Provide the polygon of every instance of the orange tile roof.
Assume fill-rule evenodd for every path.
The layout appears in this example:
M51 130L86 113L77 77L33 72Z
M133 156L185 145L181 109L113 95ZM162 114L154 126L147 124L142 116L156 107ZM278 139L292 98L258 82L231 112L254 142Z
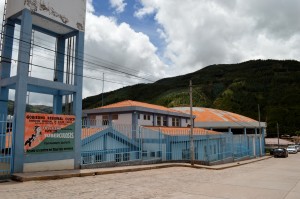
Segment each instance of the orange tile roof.
M140 107L153 109L158 110L170 112L179 113L184 113L180 111L179 111L169 108L162 106L152 104L141 102L129 100L124 100L126 101L119 102L112 104L101 107L95 108L98 109L104 109L113 108L130 107Z
M159 131L166 135L172 135L170 136L178 135L176 136L185 135L189 135L190 133L190 128L184 127L185 128L179 127L160 127L144 126L144 128L150 129L154 131ZM214 131L208 130L201 128L193 128L193 135L218 135L222 134L222 133Z
M98 128L82 128L81 139L84 139L97 133L101 131L107 129L105 128L109 128L105 126L104 127Z
M193 110L193 115L196 115L195 122L256 122L256 121L252 119L241 115L226 111L215 109L208 108L204 108L194 107ZM179 107L174 109L182 111L184 111L182 112L189 113L189 107Z

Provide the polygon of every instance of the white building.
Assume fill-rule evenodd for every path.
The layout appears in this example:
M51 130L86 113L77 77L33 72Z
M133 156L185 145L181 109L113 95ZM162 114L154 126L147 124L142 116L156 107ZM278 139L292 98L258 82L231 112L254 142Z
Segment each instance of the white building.
M187 127L190 123L190 115L186 113L166 107L135 101L128 100L120 102L97 108L93 109L85 110L83 112L84 117L87 118L90 123L89 125L96 126L100 126L107 125L112 123L117 125L120 124L124 125L141 126L156 126L179 127Z

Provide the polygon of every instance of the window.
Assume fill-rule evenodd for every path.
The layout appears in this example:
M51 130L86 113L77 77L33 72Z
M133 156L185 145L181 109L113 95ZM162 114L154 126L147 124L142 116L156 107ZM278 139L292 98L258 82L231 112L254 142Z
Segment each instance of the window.
M172 126L179 126L179 118L172 118Z
M190 150L188 149L183 149L182 152L182 159L185 160L189 160L190 158Z
M142 151L142 157L147 157L148 155L147 151Z
M97 125L96 124L96 115L92 115L90 116L89 117L90 125L93 126Z
M135 158L138 159L140 159L140 152L136 152L135 154Z
M144 114L144 120L150 120L150 115L146 114Z
M156 154L157 157L162 157L162 151L157 151Z
M102 154L98 154L96 155L95 156L95 162L102 162L103 161L103 157Z
M112 114L112 120L118 120L118 114L114 114L113 116Z
M191 156L190 158L190 149L183 149L182 152L182 159L185 160L190 160ZM194 159L197 160L198 160L198 154L196 146L194 149Z
M167 117L165 115L163 118L163 126L168 126L167 123L168 125L167 121Z
M124 153L123 156L123 161L129 161L130 159L130 153Z
M150 157L155 157L155 152L150 152Z
M162 120L161 116L157 116L157 126L162 126Z
M102 125L105 125L103 126L108 125L109 125L109 116L107 115L103 115L102 118Z
M138 119L140 119L140 114L138 114Z
M122 160L122 154L115 154L115 162L121 162Z
M214 154L217 154L216 145L214 145Z

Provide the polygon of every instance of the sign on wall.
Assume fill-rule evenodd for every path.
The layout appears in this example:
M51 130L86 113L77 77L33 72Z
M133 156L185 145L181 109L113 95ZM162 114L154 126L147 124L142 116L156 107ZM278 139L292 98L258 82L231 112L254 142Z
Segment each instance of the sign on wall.
M71 115L60 115L48 114L30 113L26 113L25 125L24 148L25 153L29 154L46 153L60 152L73 151L74 147L75 125L75 116Z

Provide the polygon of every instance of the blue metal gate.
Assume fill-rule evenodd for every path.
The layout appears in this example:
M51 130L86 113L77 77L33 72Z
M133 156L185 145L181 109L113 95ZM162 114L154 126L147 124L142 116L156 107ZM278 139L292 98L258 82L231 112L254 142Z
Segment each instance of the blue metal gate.
M13 129L13 123L11 118L7 118L6 116L0 116L0 180L3 179L10 177L12 169L12 159L13 161L12 155L12 151Z

